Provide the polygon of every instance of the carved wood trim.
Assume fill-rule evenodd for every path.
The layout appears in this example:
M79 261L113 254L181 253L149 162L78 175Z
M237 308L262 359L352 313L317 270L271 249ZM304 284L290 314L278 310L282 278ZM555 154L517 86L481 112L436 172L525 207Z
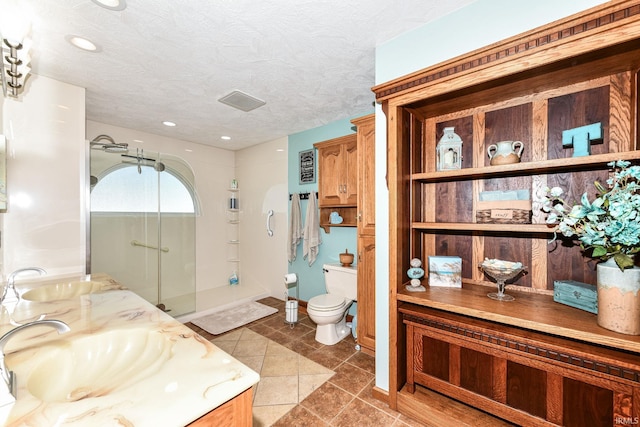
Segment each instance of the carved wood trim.
M499 334L485 331L481 332L472 328L434 319L420 317L404 313L403 317L405 322L413 322L431 328L447 332L470 339L505 348L517 352L540 357L574 367L578 367L630 381L640 383L640 371L627 368L610 363L606 363L588 358L581 355L573 354L569 351L559 351L545 347L544 343L534 344L520 340L515 336L506 337Z
M392 81L381 84L373 88L377 100L379 101L418 87L432 84L440 80L452 78L459 74L468 73L480 68L484 68L495 63L534 53L570 41L575 38L587 36L598 32L605 31L626 21L637 20L640 13L640 4L636 2L626 2L618 8L608 7L583 20L573 20L538 31L532 31L493 45L488 48L473 52L449 63L440 64Z

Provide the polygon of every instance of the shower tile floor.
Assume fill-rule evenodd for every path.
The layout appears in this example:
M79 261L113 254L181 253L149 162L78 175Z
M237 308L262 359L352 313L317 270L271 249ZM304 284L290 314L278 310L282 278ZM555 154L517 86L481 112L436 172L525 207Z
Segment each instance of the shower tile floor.
M257 286L243 283L237 286L228 286L228 285L197 292L196 294L190 294L164 300L166 307L172 309L171 314L179 321L186 323L194 319L238 304L252 301L264 298L267 294L266 290ZM188 314L175 316L175 312ZM196 306L194 311L193 302L195 298Z
M299 322L293 328L284 322L284 302L275 298L269 297L257 301L276 308L277 313L215 337L191 323L185 324L260 374L261 380L254 388L253 407L253 427L328 426L420 426L423 425L391 409L384 403L372 397L375 367L373 357L355 350L355 341L350 335L334 346L326 346L315 341L315 325L304 313L299 316Z

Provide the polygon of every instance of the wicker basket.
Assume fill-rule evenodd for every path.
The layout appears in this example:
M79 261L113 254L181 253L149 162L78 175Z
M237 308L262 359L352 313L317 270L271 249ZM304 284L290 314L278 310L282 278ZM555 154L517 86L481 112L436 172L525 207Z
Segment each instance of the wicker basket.
M504 224L531 224L532 210L526 210L514 209L502 210L492 209L490 210L485 210L477 211L476 216L476 222L479 223Z
M530 224L532 218L531 201L527 200L512 200L508 201L481 201L477 202L476 219L476 223L505 224Z

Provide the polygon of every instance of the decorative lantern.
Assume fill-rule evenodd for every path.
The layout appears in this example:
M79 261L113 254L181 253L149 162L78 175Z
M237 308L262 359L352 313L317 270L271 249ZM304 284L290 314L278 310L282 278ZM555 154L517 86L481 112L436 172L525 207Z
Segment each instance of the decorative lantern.
M439 141L436 148L437 154L437 171L447 170L461 169L462 155L462 145L463 141L461 139L454 131L454 127L445 127L443 136Z

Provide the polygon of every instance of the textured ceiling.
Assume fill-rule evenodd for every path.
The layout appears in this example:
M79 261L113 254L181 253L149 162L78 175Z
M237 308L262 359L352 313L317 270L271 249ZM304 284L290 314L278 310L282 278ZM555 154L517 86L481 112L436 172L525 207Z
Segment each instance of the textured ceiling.
M34 73L86 88L86 119L213 146L235 150L372 111L375 46L469 4L475 0L262 0L128 0L125 11L112 11L98 6L90 0L0 0L0 32L7 19L26 19L31 23L32 51L32 69ZM266 105L250 112L238 111L216 100L234 90L239 90L266 101ZM101 46L101 53L79 51L64 40L70 34L87 37ZM169 129L160 123L164 120L174 121L178 126ZM231 135L232 141L219 140L222 135Z

